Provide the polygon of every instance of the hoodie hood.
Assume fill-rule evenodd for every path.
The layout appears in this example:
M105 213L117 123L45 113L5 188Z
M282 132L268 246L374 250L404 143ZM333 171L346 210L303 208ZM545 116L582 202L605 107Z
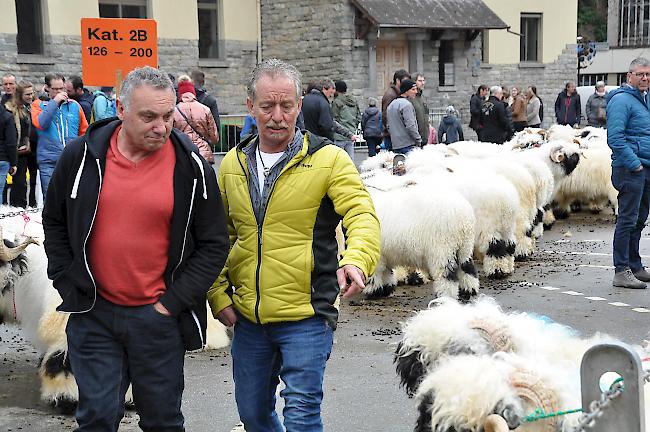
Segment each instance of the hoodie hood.
M370 115L374 115L379 112L379 108L375 107L377 106L371 106L373 107L368 107L365 112L369 114Z
M627 93L637 98L640 102L645 104L642 94L638 88L633 87L626 83L625 83L618 88L610 91L609 91L605 97L608 103L615 95L622 93Z
M336 99L340 99L343 102L348 106L352 107L356 107L356 102L354 98L350 95L346 94L339 94Z
M444 124L445 124L449 126L453 125L455 123L456 117L455 115L445 115L442 120Z
M190 92L186 92L181 95L181 101L186 103L191 102L193 102L197 100L196 96L192 93Z

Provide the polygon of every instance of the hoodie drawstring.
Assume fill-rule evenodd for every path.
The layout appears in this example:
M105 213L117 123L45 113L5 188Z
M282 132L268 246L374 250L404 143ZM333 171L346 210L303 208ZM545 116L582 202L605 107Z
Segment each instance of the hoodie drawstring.
M192 152L191 151L191 155L194 160L197 164L200 170L202 178L203 188L203 198L207 200L207 189L206 185L205 174L203 164L201 159L196 153Z
M87 151L87 145L88 144L84 143L84 151L82 159L79 168L75 177L75 179L70 197L72 199L76 199L77 197L79 185L84 165Z

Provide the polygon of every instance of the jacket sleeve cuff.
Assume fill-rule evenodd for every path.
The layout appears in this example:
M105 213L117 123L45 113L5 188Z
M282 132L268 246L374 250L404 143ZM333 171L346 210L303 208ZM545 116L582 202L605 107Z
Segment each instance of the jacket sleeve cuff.
M369 276L370 272L366 265L365 264L353 259L343 257L339 262L339 268L340 268L346 265L352 265L356 267L363 272L363 273L366 278L366 280Z
M222 287L214 287L209 290L208 295L208 302L210 306L212 313L215 318L219 312L233 304L231 297L228 295Z

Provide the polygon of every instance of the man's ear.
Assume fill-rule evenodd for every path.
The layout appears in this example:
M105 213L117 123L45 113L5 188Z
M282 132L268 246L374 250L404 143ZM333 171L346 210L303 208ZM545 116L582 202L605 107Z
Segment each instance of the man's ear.
M251 98L249 97L247 97L246 102L247 108L250 114L253 115L253 102Z
M118 98L116 101L116 113L117 117L121 120L123 120L125 110L124 106Z

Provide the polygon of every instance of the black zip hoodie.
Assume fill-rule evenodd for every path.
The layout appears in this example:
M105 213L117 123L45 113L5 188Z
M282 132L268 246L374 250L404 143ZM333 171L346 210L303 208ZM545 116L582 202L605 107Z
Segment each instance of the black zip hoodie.
M158 299L172 314L177 317L187 350L201 349L204 345L207 319L206 293L219 274L226 260L229 250L223 205L215 176L211 168L199 155L198 150L184 134L173 129L171 137L177 157L173 175L174 203L172 216L168 262L164 275L167 291ZM86 245L93 225L106 164L106 155L112 134L121 123L116 117L95 122L84 135L67 144L53 173L42 215L45 234L45 250L48 257L48 275L64 301L56 310L82 314L92 309L96 300L96 286L88 263ZM125 239L125 243L129 241L146 241L146 239Z

